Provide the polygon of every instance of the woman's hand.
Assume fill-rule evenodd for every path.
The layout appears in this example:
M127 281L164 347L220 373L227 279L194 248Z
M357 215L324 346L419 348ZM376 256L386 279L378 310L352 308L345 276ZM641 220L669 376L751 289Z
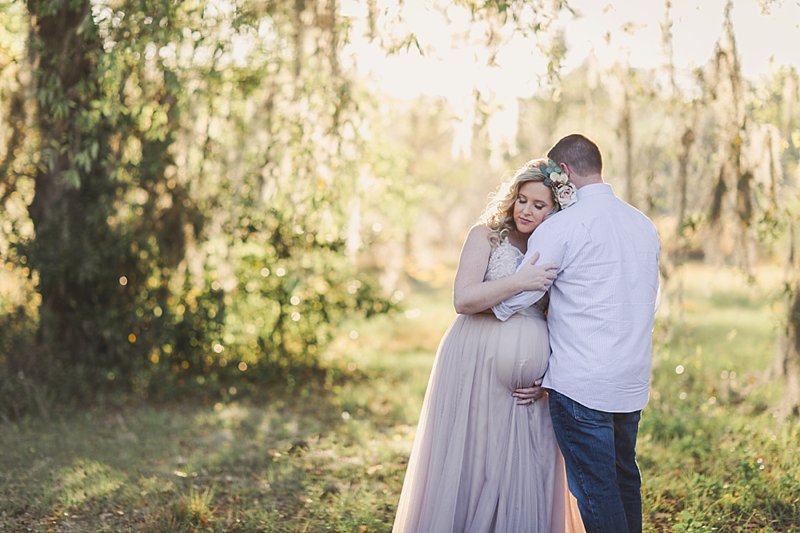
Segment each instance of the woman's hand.
M538 260L540 256L539 252L534 252L529 261L520 267L518 271L514 274L522 291L547 291L554 282L559 265L551 263L546 263L539 265L535 264Z

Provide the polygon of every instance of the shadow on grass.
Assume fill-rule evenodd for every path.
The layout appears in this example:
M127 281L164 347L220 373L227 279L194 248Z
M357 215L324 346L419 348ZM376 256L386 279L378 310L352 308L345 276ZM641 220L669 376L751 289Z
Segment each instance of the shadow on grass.
M369 435L383 431L388 425L382 408L358 401L359 394L346 394L368 386L375 377L356 371L333 382L315 378L301 389L275 385L245 399L223 403L200 400L157 406L129 406L116 412L98 409L64 415L48 423L30 419L0 427L0 446L4 452L0 461L0 531L73 529L100 531L140 530L167 531L199 529L220 530L283 530L289 517L298 517L314 498L336 499L345 492L341 481L357 482L368 467L347 447L362 446ZM350 406L343 406L342 396L356 398Z

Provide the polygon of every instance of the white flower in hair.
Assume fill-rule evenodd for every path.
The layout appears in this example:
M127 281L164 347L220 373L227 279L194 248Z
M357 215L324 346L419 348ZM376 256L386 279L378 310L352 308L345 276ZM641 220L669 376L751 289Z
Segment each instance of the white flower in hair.
M574 184L568 182L565 184L558 187L556 191L556 198L562 210L574 204L577 200L576 194L577 190Z

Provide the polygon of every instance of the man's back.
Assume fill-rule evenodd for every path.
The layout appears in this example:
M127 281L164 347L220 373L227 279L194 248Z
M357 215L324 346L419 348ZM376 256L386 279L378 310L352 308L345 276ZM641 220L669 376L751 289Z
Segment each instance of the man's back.
M642 213L615 197L607 184L584 186L578 193L579 202L541 226L541 237L560 235L563 240L562 256L558 258L543 255L542 260L560 262L561 269L552 288L548 321L550 331L552 352L544 386L558 391L589 407L610 412L629 412L643 408L648 399L652 335L655 303L658 289L658 266L659 244L655 227ZM537 239L535 234L528 245L537 248Z

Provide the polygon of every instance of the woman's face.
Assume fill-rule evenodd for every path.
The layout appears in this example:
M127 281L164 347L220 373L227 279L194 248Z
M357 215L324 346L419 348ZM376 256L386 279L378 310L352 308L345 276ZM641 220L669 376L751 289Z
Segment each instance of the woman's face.
M523 234L530 234L544 219L553 210L555 206L552 196L551 189L540 182L526 182L520 187L518 195L513 207L513 216L514 222L518 231Z

